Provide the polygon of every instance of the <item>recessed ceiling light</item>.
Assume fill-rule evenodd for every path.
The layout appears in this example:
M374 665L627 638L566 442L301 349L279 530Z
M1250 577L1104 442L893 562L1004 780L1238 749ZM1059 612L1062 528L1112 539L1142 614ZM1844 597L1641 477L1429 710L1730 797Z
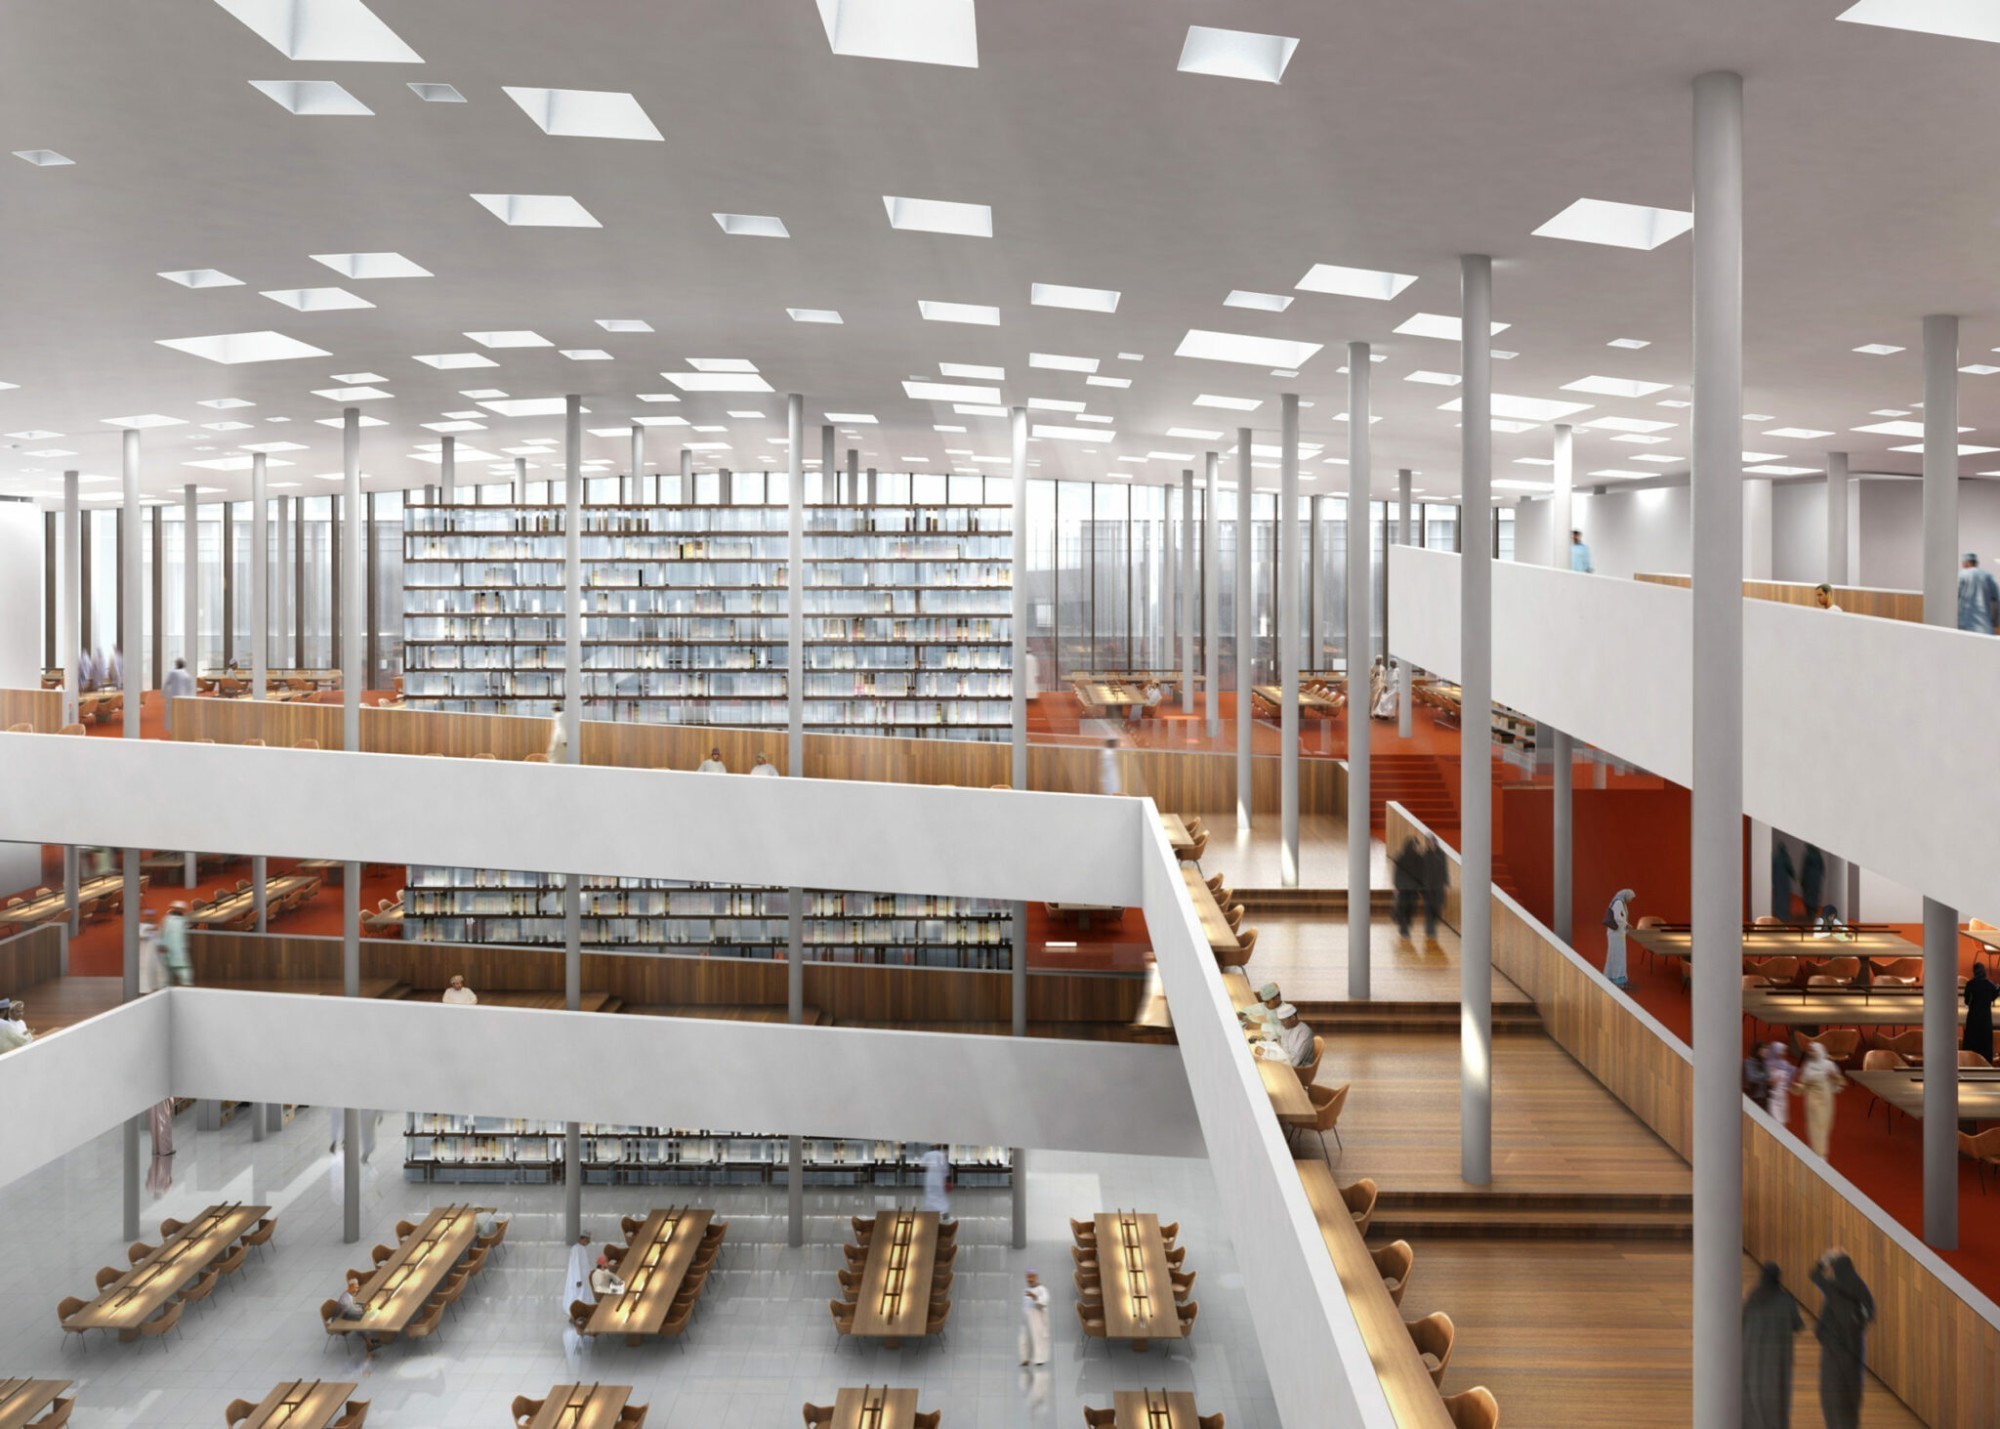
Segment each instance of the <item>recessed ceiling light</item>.
M823 0L816 0L830 48L835 55L965 67L979 67L974 0Z
M1534 231L1534 235L1650 251L1693 228L1692 212L1586 198L1578 200Z
M754 373L758 370L755 364L749 360L736 358L689 358L688 365L696 371L707 373Z
M1600 479L1629 480L1647 479L1653 474L1621 469L1601 469L1587 473L1590 477Z
M1489 483L1494 489L1517 490L1536 492L1544 492L1552 490L1552 484L1548 482L1534 481L1511 478L1492 478Z
M370 116L374 112L339 84L329 80L275 80L271 81L250 81L251 85L294 115L307 116Z
M244 281L209 267L201 269L159 272L158 276L190 289L242 286Z
M550 341L532 330L503 330L482 332L464 332L464 336L490 349L519 348L545 348L553 345Z
M11 439L26 441L39 441L57 439L65 435L60 432L42 429L29 429L22 431L5 434Z
M1099 365L1099 359L1046 353L1030 352L1028 365L1032 368L1081 373L1095 373Z
M1856 432L1894 436L1924 437L1925 433L1924 423L1911 420L1893 420L1856 427L1852 430ZM1957 429L1961 433L1971 431L1971 427L1962 426Z
M939 366L940 374L946 377L998 382L1006 380L1004 367L995 366L953 363L940 361Z
M1044 283L1031 283L1031 304L1036 305L1103 313L1115 313L1121 297L1120 291L1096 288ZM1127 360L1139 360L1136 355Z
M1080 422L1107 425L1113 424L1114 418L1108 415L1084 413L1079 413L1076 418Z
M1678 464L1686 460L1682 455L1655 452L1635 453L1630 459L1637 461L1662 464Z
M1663 444L1671 439L1661 435L1628 432L1615 435L1611 440L1622 443L1641 445L1652 445Z
M1273 312L1284 312L1293 300L1291 296L1265 293L1246 290L1232 290L1224 300L1226 306Z
M1803 467L1779 464L1761 464L1744 467L1745 474L1777 476L1797 476L1817 473L1817 468Z
M27 451L25 455L32 458L51 460L78 455L74 450L55 448L45 448ZM234 424L240 426L246 424Z
M559 354L570 360L577 361L609 361L614 360L610 352L600 349L561 349Z
M247 455L237 455L198 460L187 461L181 464L189 467L223 472L252 470L255 465L255 457ZM267 469L284 468L294 464L281 460L266 460ZM197 493L209 489L197 488Z
M1348 267L1317 262L1295 286L1300 290L1333 295L1378 300L1391 300L1416 281L1415 275Z
M655 416L643 415L631 418L632 424L648 427L657 426L689 426L687 418L671 415Z
M726 234L733 236L754 236L780 238L789 238L789 233L782 219L775 216L722 213L712 213L713 217Z
M787 314L795 322L830 324L843 324L842 315L836 310L801 308L787 308Z
M1220 440L1225 433L1219 431L1181 427L1169 427L1166 433L1169 437L1182 438L1195 441L1207 441Z
M326 351L273 331L259 331L165 340L159 340L159 344L219 363L232 364L329 356Z
M1851 349L1857 353L1867 355L1892 355L1907 350L1901 346L1879 343L1869 343Z
M231 410L256 405L246 399L230 398L200 400L197 404L217 410Z
M468 418L421 424L426 429L442 433L454 433L487 429L484 423Z
M1841 21L1950 37L2000 43L2000 13L1978 0L1859 0L1835 18Z
M1958 368L1959 372L1969 375L1983 376L2000 373L2000 367L1988 364L1971 364Z
M216 0L217 4L290 59L324 63L345 62L422 63L422 58L360 0Z
M491 367L501 365L482 354L473 352L417 355L412 359L440 370L448 370Z
M1601 430L1646 433L1668 430L1679 424L1673 422L1613 416L1604 416L1583 424L1587 428Z
M1195 453L1163 451L1156 450L1148 452L1146 459L1150 461L1189 462L1195 459Z
M963 425L934 424L933 430L940 433L965 433L967 429Z
M1670 387L1670 383L1592 375L1563 385L1562 390L1574 391L1615 397L1634 398L1642 397Z
M1254 411L1261 407L1263 399L1246 399L1208 394L1200 394L1194 400L1193 405L1200 407L1208 407L1236 411Z
M1092 374L1085 378L1086 385L1099 386L1120 389L1127 389L1131 387L1133 380L1126 378Z
M343 387L324 389L315 389L313 394L332 401L353 402L391 398L394 394L369 386L360 387Z
M1781 460L1784 454L1746 451L1741 452L1741 459L1746 463L1761 463Z
M263 291L263 296L299 311L326 311L375 307L373 303L338 287L320 287L303 289Z
M385 376L372 372L358 372L360 373L332 374L332 381L346 385L382 384L388 380Z
M1606 345L1611 347L1632 350L1642 349L1650 345L1650 340L1645 340L1630 338L1617 338L1609 341Z
M664 142L664 138L632 94L625 92L502 86L503 90L545 134L560 137L585 137Z
M1871 414L1879 417L1892 418L1904 417L1910 415L1909 411L1905 409L1874 409Z
M384 420L364 414L357 414L359 427L375 427L387 425ZM316 419L317 424L335 428L343 427L345 423L345 416Z
M274 416L268 416L263 419L266 423L276 424L285 423L289 423L292 419L288 416L276 415Z
M543 398L485 400L480 402L481 406L501 416L516 417L549 416L566 415L568 400L564 397L547 397ZM579 410L587 414L590 409L586 407Z
M655 330L648 321L637 319L596 319L596 324L608 332L619 333L649 333Z
M669 393L641 393L636 395L639 401L651 403L677 403L681 400L677 395Z
M695 425L691 428L694 432L710 434L721 433L728 431L727 425L710 424L706 425Z
M1189 329L1176 351L1175 356L1240 363L1265 367L1297 367L1319 351L1323 344L1195 329Z
M1420 312L1413 314L1393 330L1397 334L1419 336L1457 342L1462 340L1462 320L1457 316ZM1494 322L1490 326L1491 334L1496 335L1510 327L1508 323Z
M1177 67L1179 71L1278 84L1299 43L1298 38L1208 27L1190 25Z
M924 300L919 300L918 305L923 320L980 325L996 326L1000 324L1000 309L994 306Z
M1272 369L1270 375L1277 378L1286 379L1296 378L1299 374L1296 369Z
M1958 456L1963 456L1988 454L2000 449L1995 447L1960 443L1958 447ZM1925 450L1922 443L1891 447L1890 450L1898 452L1921 453Z
M1073 414L1079 414L1085 411L1086 403L1064 399L1058 399L1031 397L1027 404L1030 410L1042 410Z
M1000 402L1001 398L997 387L935 382L922 382L905 380L903 384L907 396L914 400L940 402L971 402L992 404Z
M1690 401L1680 399L1664 399L1657 403L1658 407L1673 409L1687 409L1691 407Z
M1418 370L1405 374L1403 380L1433 385L1454 387L1460 385L1462 379L1460 374L1423 370Z
M487 400L504 398L509 395L504 391L496 389L468 389L461 391L459 395L477 402L482 402Z
M1822 438L1835 435L1832 431L1794 427L1784 427L1765 431L1764 435L1788 439L1805 440Z
M464 95L451 84L437 82L410 82L407 87L421 99L429 103L466 103Z
M982 204L887 196L883 200L891 227L899 230L929 232L963 236L992 237L992 212L990 206Z
M54 150L46 149L30 149L19 151L12 151L14 156L38 167L70 166L75 162Z
M954 413L962 416L1006 417L1009 411L1003 406L980 404L954 404Z
M1525 465L1546 467L1554 464L1551 458L1532 456L1516 457L1513 463Z
M733 419L742 420L765 420L765 415L762 411L749 409L731 409L726 414Z
M877 424L877 418L871 414L863 413L829 412L822 413L824 421L836 424L873 425Z
M660 374L684 391L730 393L770 393L774 390L764 378L754 373L708 372L693 371L684 373L666 372Z
M1776 419L1773 414L1755 413L1747 412L1742 414L1742 421L1757 423Z
M1116 433L1099 428L1046 424L1034 424L1031 430L1033 436L1051 440L1083 440L1102 441L1115 440Z
M1498 416L1529 421L1536 423L1558 421L1591 408L1592 404L1492 393L1490 399L1492 413ZM1455 398L1440 406L1439 410L1457 412L1462 409L1462 398Z
M574 227L597 228L603 226L574 197L560 195L500 194L471 194L472 198L509 226Z

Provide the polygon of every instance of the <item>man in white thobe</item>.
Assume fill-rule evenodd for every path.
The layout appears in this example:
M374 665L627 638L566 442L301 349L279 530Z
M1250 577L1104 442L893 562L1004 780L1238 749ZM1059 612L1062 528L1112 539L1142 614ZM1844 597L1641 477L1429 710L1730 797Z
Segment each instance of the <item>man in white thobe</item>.
M1312 1059L1313 1033L1300 1021L1296 1006L1285 1002L1276 1011L1280 1026L1273 1040L1278 1051L1294 1066L1303 1066Z
M923 1175L922 1211L938 1213L941 1218L949 1218L950 1210L948 1186L950 1168L948 1158L944 1150L934 1145L923 1153L919 1160Z
M566 1317L572 1304L579 1301L587 1305L596 1305L596 1296L590 1284L594 1263L590 1248L590 1236L585 1232L570 1249L564 1289L560 1303Z
M696 772L713 773L728 773L727 768L723 760L719 746L711 749L707 758L698 765Z
M1038 1367L1047 1364L1050 1355L1049 1290L1039 1282L1038 1272L1032 1269L1026 1272L1026 1287L1022 1301L1023 1322L1019 1338L1020 1364L1025 1367L1031 1364Z
M170 735L173 731L173 701L178 698L194 697L197 693L195 677L187 670L185 659L176 659L172 670L168 672L163 682L162 695L165 729Z
M442 994L442 1002L446 1005L470 1006L477 1004L478 1000L476 993L466 985L463 975L455 974L450 978L448 987Z
M768 777L780 777L777 769L764 753L760 751L750 772L751 776Z

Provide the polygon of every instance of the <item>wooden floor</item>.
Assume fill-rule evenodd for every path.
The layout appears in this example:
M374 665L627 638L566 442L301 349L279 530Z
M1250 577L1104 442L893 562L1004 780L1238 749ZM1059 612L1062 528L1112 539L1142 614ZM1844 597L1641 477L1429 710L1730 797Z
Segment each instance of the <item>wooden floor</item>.
M1200 865L1205 875L1223 874L1232 888L1277 888L1282 886L1282 842L1277 814L1258 814L1249 832L1238 831L1233 815L1214 813L1201 816L1210 831L1210 842ZM1308 888L1345 888L1347 879L1346 819L1329 814L1302 813L1300 823L1300 886ZM1390 877L1385 849L1378 839L1371 846L1371 885L1388 888Z
M1456 1342L1443 1387L1450 1394L1482 1383L1500 1399L1503 1424L1589 1429L1690 1423L1691 1415L1691 1251L1684 1243L1437 1240L1413 1244L1415 1260L1402 1308L1406 1320L1443 1309L1456 1324ZM1796 1345L1793 1422L1802 1428L1822 1423L1817 1398L1818 1349L1809 1321L1819 1294L1807 1286L1793 1287L1809 1320ZM1870 1376L1861 1423L1871 1429L1922 1425L1920 1420ZM1755 1277L1755 1266L1745 1259L1745 1288Z
M1276 980L1289 1000L1297 1002L1340 1001L1348 997L1348 940L1344 915L1255 911L1246 915L1246 926L1254 925L1260 933L1251 965L1246 970L1254 985ZM1389 1002L1459 1002L1461 994L1458 934L1442 924L1435 942L1426 940L1420 919L1414 923L1410 940L1398 937L1392 919L1383 915L1374 919L1370 967L1372 999ZM1529 1005L1527 994L1497 971L1491 978L1494 1004Z
M122 1001L122 978L70 976L5 990L5 994L25 1004L27 1025L38 1035L73 1025L111 1009Z

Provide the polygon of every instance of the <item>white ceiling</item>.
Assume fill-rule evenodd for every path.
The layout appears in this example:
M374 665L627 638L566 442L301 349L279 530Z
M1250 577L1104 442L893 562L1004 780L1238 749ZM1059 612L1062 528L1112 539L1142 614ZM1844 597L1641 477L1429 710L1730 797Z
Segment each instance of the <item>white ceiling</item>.
M339 461L337 374L378 373L363 464L385 488L436 479L408 455L467 389L495 387L518 399L582 392L592 427L669 414L728 430L652 429L648 460L672 468L684 441L728 442L698 466L782 467L784 392L804 391L810 425L832 410L880 417L838 443L884 469L1005 471L1005 423L906 398L904 378L939 379L939 362L1004 366L1004 401L1058 398L1114 418L1115 440L1036 442L1038 474L1176 479L1185 461L1115 458L1230 447L1239 420L1274 442L1280 391L1304 396L1304 438L1345 454L1345 342L1375 342L1376 489L1411 465L1427 495L1455 492L1458 439L1452 389L1403 380L1413 370L1456 372L1458 344L1391 332L1414 312L1455 313L1459 252L1493 254L1501 394L1591 402L1587 413L1674 421L1652 447L1580 431L1577 469L1675 470L1634 456L1686 453L1688 367L1689 239L1647 253L1531 236L1579 196L1686 208L1692 75L1731 66L1747 78L1747 371L1745 449L1813 467L1827 448L1851 450L1857 470L1915 471L1908 438L1853 433L1877 408L1920 410L1920 317L1938 310L1966 315L1961 362L2000 361L1994 286L2000 242L2000 46L1835 22L1847 0L1687 0L1671 5L1572 0L1163 4L1156 0L980 0L977 69L835 56L813 0L374 0L373 10L424 63L295 63L213 0L12 0L0 113L0 355L0 432L56 431L59 439L3 438L0 493L51 493L65 467L115 474L120 415L160 413L190 424L146 433L143 489L247 491L248 475L191 468L255 440L304 442L270 477L318 492ZM502 86L630 92L664 141L550 136ZM1196 21L1299 38L1281 85L1176 72L1188 25ZM1325 343L1296 377L1172 355L1192 328ZM268 330L326 349L328 357L224 366L159 341ZM697 357L752 360L775 394L688 394L676 405L641 403ZM885 195L991 205L992 238L893 230ZM471 194L573 195L602 228L510 228ZM1320 262L1418 275L1387 303L1297 292L1298 279ZM292 115L251 81L334 80L375 112L371 118ZM1962 378L1964 441L2000 447L2000 375ZM308 254L401 252L435 277L348 280ZM1535 480L1551 438L1546 427L1495 438L1496 477ZM1114 316L1029 305L1034 282L1119 289ZM459 439L488 451L559 433L560 418L495 418ZM1028 366L1031 352L1096 357L1128 390ZM336 286L376 306L303 312L261 293ZM998 306L999 327L920 321L919 300ZM1673 384L1638 400L1560 391L1592 374ZM789 239L726 235L716 212L780 216ZM467 331L540 332L554 347L487 351ZM500 366L439 372L413 357L471 350ZM209 267L243 285L188 289L156 274ZM1191 405L1201 392L1265 399L1250 416ZM1345 490L1346 468L1308 460L1306 490ZM1236 289L1294 297L1282 313L1224 304ZM411 82L454 84L465 104L423 103ZM586 455L624 464L624 439L586 438ZM792 322L786 308L837 309L843 325ZM52 148L75 163L41 168L7 153ZM645 319L652 334L606 332L596 319ZM1831 430L1830 439L1768 438L1779 427ZM1173 427L1224 431L1221 442L1165 435ZM613 361L569 361L558 349L603 349ZM227 396L257 404L231 413L196 404ZM1964 471L2000 470L1999 454L1964 459ZM1873 341L1908 349L1883 358L1850 350Z

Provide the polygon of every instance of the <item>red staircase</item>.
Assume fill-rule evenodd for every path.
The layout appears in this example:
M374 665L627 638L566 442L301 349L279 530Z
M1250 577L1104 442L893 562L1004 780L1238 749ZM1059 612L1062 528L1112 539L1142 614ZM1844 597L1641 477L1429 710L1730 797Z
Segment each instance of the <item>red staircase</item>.
M1440 771L1436 756L1424 754L1377 754L1370 759L1370 820L1372 833L1379 838L1384 832L1384 806L1391 800L1401 805L1447 843L1456 843L1460 818L1453 790Z

